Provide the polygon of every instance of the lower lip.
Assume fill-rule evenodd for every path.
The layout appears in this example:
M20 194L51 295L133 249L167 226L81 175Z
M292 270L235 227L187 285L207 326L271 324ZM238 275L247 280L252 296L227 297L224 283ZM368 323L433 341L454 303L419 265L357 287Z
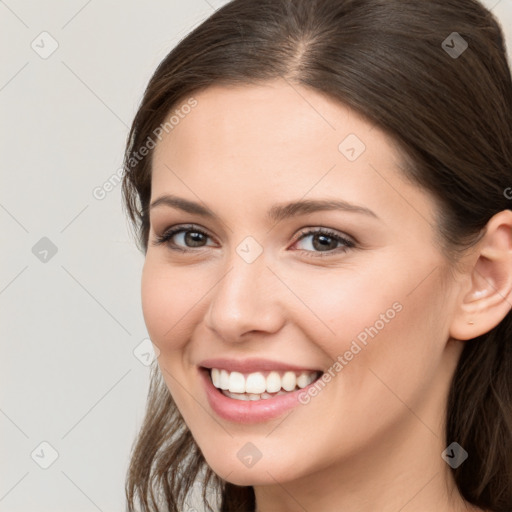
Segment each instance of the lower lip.
M248 401L233 399L226 396L218 389L213 384L210 377L210 372L200 367L199 372L203 380L208 401L211 407L216 414L222 418L233 422L247 424L252 423L263 422L280 416L288 410L301 404L298 399L300 393L307 392L309 387L314 385L317 381L313 382L304 388L282 395L271 398L252 401Z

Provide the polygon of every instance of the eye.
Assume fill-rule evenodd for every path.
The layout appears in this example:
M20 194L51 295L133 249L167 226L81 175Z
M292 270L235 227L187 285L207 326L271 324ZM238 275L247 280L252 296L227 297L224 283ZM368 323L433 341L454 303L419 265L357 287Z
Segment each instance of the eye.
M201 248L206 246L201 244L210 236L206 232L193 225L187 226L178 226L167 230L161 235L157 235L152 245L160 245L167 244L170 249L179 251L186 252L194 248ZM177 235L179 235L178 239L185 244L189 244L191 245L180 246L171 240Z
M323 257L346 252L357 245L354 242L342 236L336 232L325 228L318 228L318 229L303 231L299 236L295 245L308 237L312 237L310 242L305 244L314 250L306 249L306 255L313 257ZM341 248L337 245L341 243Z
M310 243L305 245L313 249L299 249L308 256L313 257L323 257L345 252L357 246L354 242L334 231L324 228L317 229L310 229L301 232L295 240L294 246L308 237L312 237ZM210 236L206 232L194 225L178 226L168 229L161 235L156 236L153 245L166 245L172 250L184 252L188 252L208 246L204 244ZM182 246L175 242L179 241Z

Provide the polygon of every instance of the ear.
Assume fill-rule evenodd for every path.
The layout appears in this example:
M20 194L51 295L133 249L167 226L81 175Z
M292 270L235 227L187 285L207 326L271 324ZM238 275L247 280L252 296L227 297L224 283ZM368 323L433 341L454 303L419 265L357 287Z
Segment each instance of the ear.
M463 276L460 300L456 307L450 328L450 337L460 340L468 340L479 336L488 332L498 325L512 308L512 210L503 210L493 216L486 225L485 234L477 244L477 250L472 253L468 272Z

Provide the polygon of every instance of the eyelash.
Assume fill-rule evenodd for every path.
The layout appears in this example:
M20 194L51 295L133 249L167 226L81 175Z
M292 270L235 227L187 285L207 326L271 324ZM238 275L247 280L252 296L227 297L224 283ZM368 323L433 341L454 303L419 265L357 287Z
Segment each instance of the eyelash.
M327 228L320 228L316 229L307 229L301 232L294 240L294 244L311 235L322 234L334 239L344 244L344 246L324 252L320 251L319 252L304 250L299 250L309 257L326 257L341 253L345 253L350 249L355 248L356 244L352 241ZM167 244L169 249L185 253L190 252L195 252L194 248L185 249L169 242L173 236L179 233L188 231L201 234L211 239L209 234L194 225L187 226L177 226L166 231L161 235L157 235L153 245L160 245ZM203 249L199 247L197 250Z

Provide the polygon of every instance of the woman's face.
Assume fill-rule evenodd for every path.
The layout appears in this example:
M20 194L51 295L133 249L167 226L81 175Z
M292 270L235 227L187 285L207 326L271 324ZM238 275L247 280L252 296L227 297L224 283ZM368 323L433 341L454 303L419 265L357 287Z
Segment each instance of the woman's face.
M158 142L153 158L151 203L149 243L142 278L143 313L150 337L160 351L158 362L168 388L210 467L223 478L239 485L262 485L299 479L332 467L345 468L347 479L365 460L367 474L394 449L403 450L404 462L408 454L431 456L433 442L438 459L445 446L442 434L445 397L460 351L460 342L448 342L457 286L446 278L448 266L434 240L434 202L428 194L401 178L399 156L389 137L345 106L306 88L279 80L261 86L211 87L194 96L198 103ZM170 196L198 205L193 208L172 206ZM175 227L184 229L158 244L154 242ZM317 370L325 373L320 379L306 386ZM219 391L218 386L230 387L233 399ZM316 208L319 201L331 201L331 208ZM253 400L244 400L243 389L250 389ZM215 388L205 367L214 369ZM333 201L353 204L345 209ZM285 207L290 203L303 203L307 206ZM206 209L209 216L193 210Z

